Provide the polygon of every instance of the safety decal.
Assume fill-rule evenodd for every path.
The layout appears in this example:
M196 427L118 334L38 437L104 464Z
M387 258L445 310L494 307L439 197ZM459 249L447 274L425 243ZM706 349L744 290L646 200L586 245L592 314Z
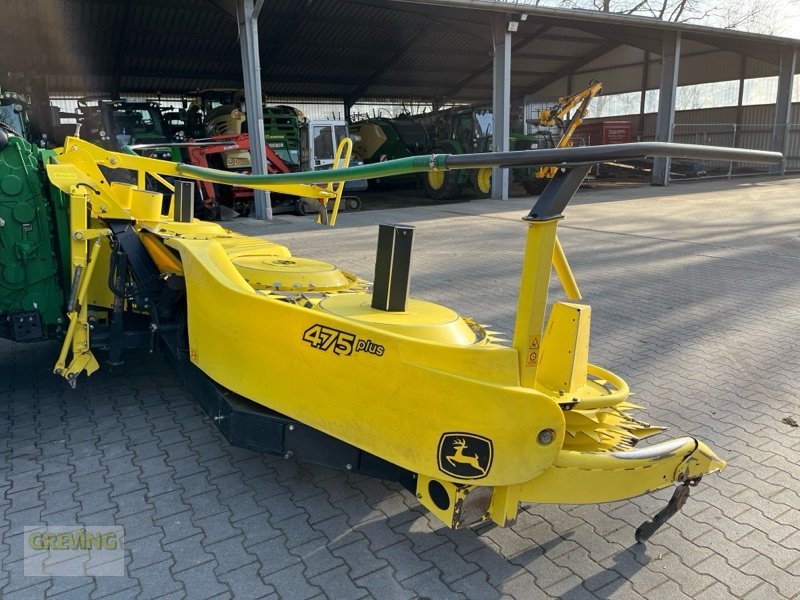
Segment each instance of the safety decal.
M531 336L528 348L526 366L529 367L536 366L539 360L540 346L540 338L539 334L534 336Z

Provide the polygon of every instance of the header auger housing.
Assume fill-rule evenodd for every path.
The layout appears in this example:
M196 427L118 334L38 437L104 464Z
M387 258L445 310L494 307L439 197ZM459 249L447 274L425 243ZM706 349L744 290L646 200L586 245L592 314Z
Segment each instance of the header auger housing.
M627 384L615 374L588 362L591 309L580 302L579 290L556 236L557 221L594 161L608 157L655 155L777 162L780 154L672 144L651 144L468 155L431 155L325 172L259 176L238 175L109 151L70 137L44 166L53 187L0 198L5 252L38 231L37 243L68 259L64 281L61 331L41 327L40 336L65 335L55 371L74 385L78 375L98 369L95 349L106 348L111 363L119 360L123 348L160 346L234 443L400 481L447 526L458 527L489 519L504 526L514 522L520 502L591 503L620 500L678 484L680 497L637 535L644 540L685 501L686 486L726 465L704 443L689 436L639 448L637 443L661 431L633 418ZM407 296L413 227L381 226L374 286L323 261L294 257L286 247L234 233L191 217L191 178L334 200L346 180L430 170L556 164L563 167L523 219L527 237L515 328L510 345L486 328L444 306ZM15 178L37 183L36 165L45 156L16 139L2 148L2 190ZM167 198L138 186L107 182L104 169L136 170L140 182L148 175L177 177L174 196ZM35 282L13 277L0 281L0 298L14 298L0 307L11 316L42 310L21 289ZM316 379L313 393L298 394L296 374L300 369L339 375ZM569 300L548 306L547 291L553 265ZM62 200L68 199L69 221L56 219ZM39 211L52 213L50 221L28 219ZM69 240L69 249L55 247L58 236ZM340 182L323 189L314 185L332 180ZM49 203L35 205L34 197L50 198Z

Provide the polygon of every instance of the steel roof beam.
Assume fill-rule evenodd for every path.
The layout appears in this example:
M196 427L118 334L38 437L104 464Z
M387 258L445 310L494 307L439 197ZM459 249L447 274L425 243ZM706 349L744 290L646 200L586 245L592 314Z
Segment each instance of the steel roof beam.
M353 89L345 98L345 106L352 106L369 88L372 82L379 78L389 69L399 62L408 53L408 48L414 44L416 40L427 34L434 24L432 22L417 32L408 43L396 50L376 68L372 72L366 79L369 83L362 84Z
M535 88L529 89L527 93L534 93L539 90L543 89L562 78L567 77L576 72L580 66L587 64L588 62L606 54L621 45L615 41L613 41L593 50L591 54L586 55L576 58L569 63L560 71L551 75L538 83Z
M473 70L467 75L463 77L441 94L442 98L447 98L456 94L469 83L480 76L488 73L489 69L493 67L494 59L490 58L482 63L479 67ZM518 33L519 40L511 44L512 57L517 49L527 44L549 28L547 25L539 29L539 31L532 33Z

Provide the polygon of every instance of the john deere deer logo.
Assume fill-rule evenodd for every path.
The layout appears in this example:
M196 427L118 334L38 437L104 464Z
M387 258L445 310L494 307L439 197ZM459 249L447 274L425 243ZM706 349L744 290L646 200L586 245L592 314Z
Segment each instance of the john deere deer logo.
M491 440L474 434L454 432L443 434L440 440L438 450L438 464L441 471L459 479L477 479L485 477L488 473L491 466L493 450Z

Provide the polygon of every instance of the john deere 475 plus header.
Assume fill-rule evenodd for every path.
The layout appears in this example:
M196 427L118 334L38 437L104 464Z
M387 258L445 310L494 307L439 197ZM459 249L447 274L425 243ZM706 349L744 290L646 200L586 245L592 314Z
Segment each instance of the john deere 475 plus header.
M53 371L72 384L100 368L95 353L116 363L124 349L160 346L205 406L234 443L400 481L445 524L454 528L489 519L503 526L513 523L520 503L593 503L614 501L677 485L670 505L636 531L642 541L682 506L691 485L726 465L704 442L687 436L651 445L638 444L661 430L632 418L628 386L620 377L588 361L591 308L584 304L555 232L562 213L594 161L646 155L766 162L780 161L776 153L657 143L478 154L417 156L349 169L342 159L332 171L259 176L239 175L106 150L72 137L57 151L42 151L5 129L0 136L0 315L0 335L22 343L56 336L64 340ZM408 296L408 267L413 229L403 226L381 226L374 285L320 260L293 256L285 246L241 235L193 218L191 194L197 179L282 192L338 205L344 181L424 171L546 165L563 167L520 222L520 235L527 235L513 341L506 344L476 322L444 306ZM166 197L134 185L110 182L106 174L117 168L136 171L136 180L174 178L174 193ZM316 379L313 394L298 394L297 374L301 369L338 375ZM548 287L553 266L570 302L548 303Z

